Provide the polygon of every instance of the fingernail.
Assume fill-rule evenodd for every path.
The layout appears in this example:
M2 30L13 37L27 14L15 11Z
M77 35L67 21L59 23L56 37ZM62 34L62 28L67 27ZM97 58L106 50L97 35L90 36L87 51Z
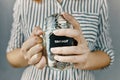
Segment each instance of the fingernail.
M56 56L54 56L55 61L56 60Z
M31 64L31 61L28 61L28 64Z
M64 14L65 16L69 14L65 12L64 12L63 16Z
M58 60L58 58L56 54L54 57L55 60Z
M38 29L36 33L39 34L42 32L39 30Z
M54 34L57 34L58 32L58 30L53 31Z
M53 48L51 48L51 52L54 52L56 50Z
M61 12L62 15L66 13L65 12Z

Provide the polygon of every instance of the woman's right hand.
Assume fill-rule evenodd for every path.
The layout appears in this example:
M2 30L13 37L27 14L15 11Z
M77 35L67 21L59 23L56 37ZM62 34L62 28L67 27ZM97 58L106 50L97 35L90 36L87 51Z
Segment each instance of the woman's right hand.
M24 42L22 46L21 51L24 57L28 62L29 65L33 65L37 67L39 69L45 68L44 67L46 64L46 60L44 55L43 57L43 45L42 44L43 40L41 36L42 36L43 32L39 27L35 27L32 33L31 32L31 36Z

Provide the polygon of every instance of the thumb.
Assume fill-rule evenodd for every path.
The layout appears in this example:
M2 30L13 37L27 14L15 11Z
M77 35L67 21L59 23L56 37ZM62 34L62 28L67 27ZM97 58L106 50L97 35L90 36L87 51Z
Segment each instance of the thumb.
M80 30L80 25L75 18L71 15L65 12L63 13L62 14L62 15L69 23L73 25L74 29Z
M35 65L38 69L43 69L46 65L46 60L45 56L41 56L43 57L41 58L40 62Z
M38 26L34 28L31 34L31 36L39 36L43 34L43 33L42 29Z

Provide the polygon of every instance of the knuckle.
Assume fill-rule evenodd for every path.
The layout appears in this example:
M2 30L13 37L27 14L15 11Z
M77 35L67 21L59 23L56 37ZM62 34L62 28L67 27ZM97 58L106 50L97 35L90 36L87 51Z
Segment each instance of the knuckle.
M21 51L22 53L26 53L28 51L26 49L22 48L21 47Z
M85 64L87 61L87 56L84 55L80 61L81 64Z
M35 58L38 62L40 55L39 54L35 54Z
M41 70L42 69L43 69L45 65L40 62L36 64L35 67Z
M26 60L30 60L29 59L27 55L24 55L24 57Z
M26 40L22 45L22 47L20 48L24 49L26 42Z
M36 31L37 29L37 27L34 27L33 31Z
M36 54L31 51L28 51L27 54L26 54L28 59L33 58L33 56L36 57L34 55Z
M36 42L39 38L36 36L33 37Z
M30 59L30 55L26 54L25 56L24 54L25 59L31 60Z
M75 22L75 26L80 26L80 24L77 20L73 21Z
M80 26L80 23L77 21L76 20L76 25Z
M34 27L38 30L40 30L40 26L38 26Z
M40 39L36 36L34 36L33 39L36 44L39 40Z
M37 44L37 46L38 50L42 50L43 48L43 46L41 44Z
M41 70L42 68L43 70L43 67L36 65L35 67Z
M33 36L37 30L37 28L35 26L32 32Z
M80 36L80 31L79 30L75 30L76 35L74 36Z
M33 38L36 43L40 43L44 41L43 40L41 37L35 36Z
M30 54L29 54L25 57L28 59L29 59L33 56Z
M39 62L41 58L41 53L37 53L39 54L36 54L36 58Z
M39 63L39 58L36 58L36 61L35 59L34 64Z

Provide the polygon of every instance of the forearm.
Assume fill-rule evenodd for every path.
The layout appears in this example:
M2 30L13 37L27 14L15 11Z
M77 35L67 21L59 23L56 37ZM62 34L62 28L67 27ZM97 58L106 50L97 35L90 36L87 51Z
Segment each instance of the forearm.
M110 58L105 52L101 51L95 51L93 52L92 52L89 54L88 55L87 61L83 69L88 70L97 70L107 66L110 64Z
M7 59L10 64L14 67L19 68L20 67L24 67L28 65L27 60L25 60L20 50L21 49L16 49L8 53L7 54Z

